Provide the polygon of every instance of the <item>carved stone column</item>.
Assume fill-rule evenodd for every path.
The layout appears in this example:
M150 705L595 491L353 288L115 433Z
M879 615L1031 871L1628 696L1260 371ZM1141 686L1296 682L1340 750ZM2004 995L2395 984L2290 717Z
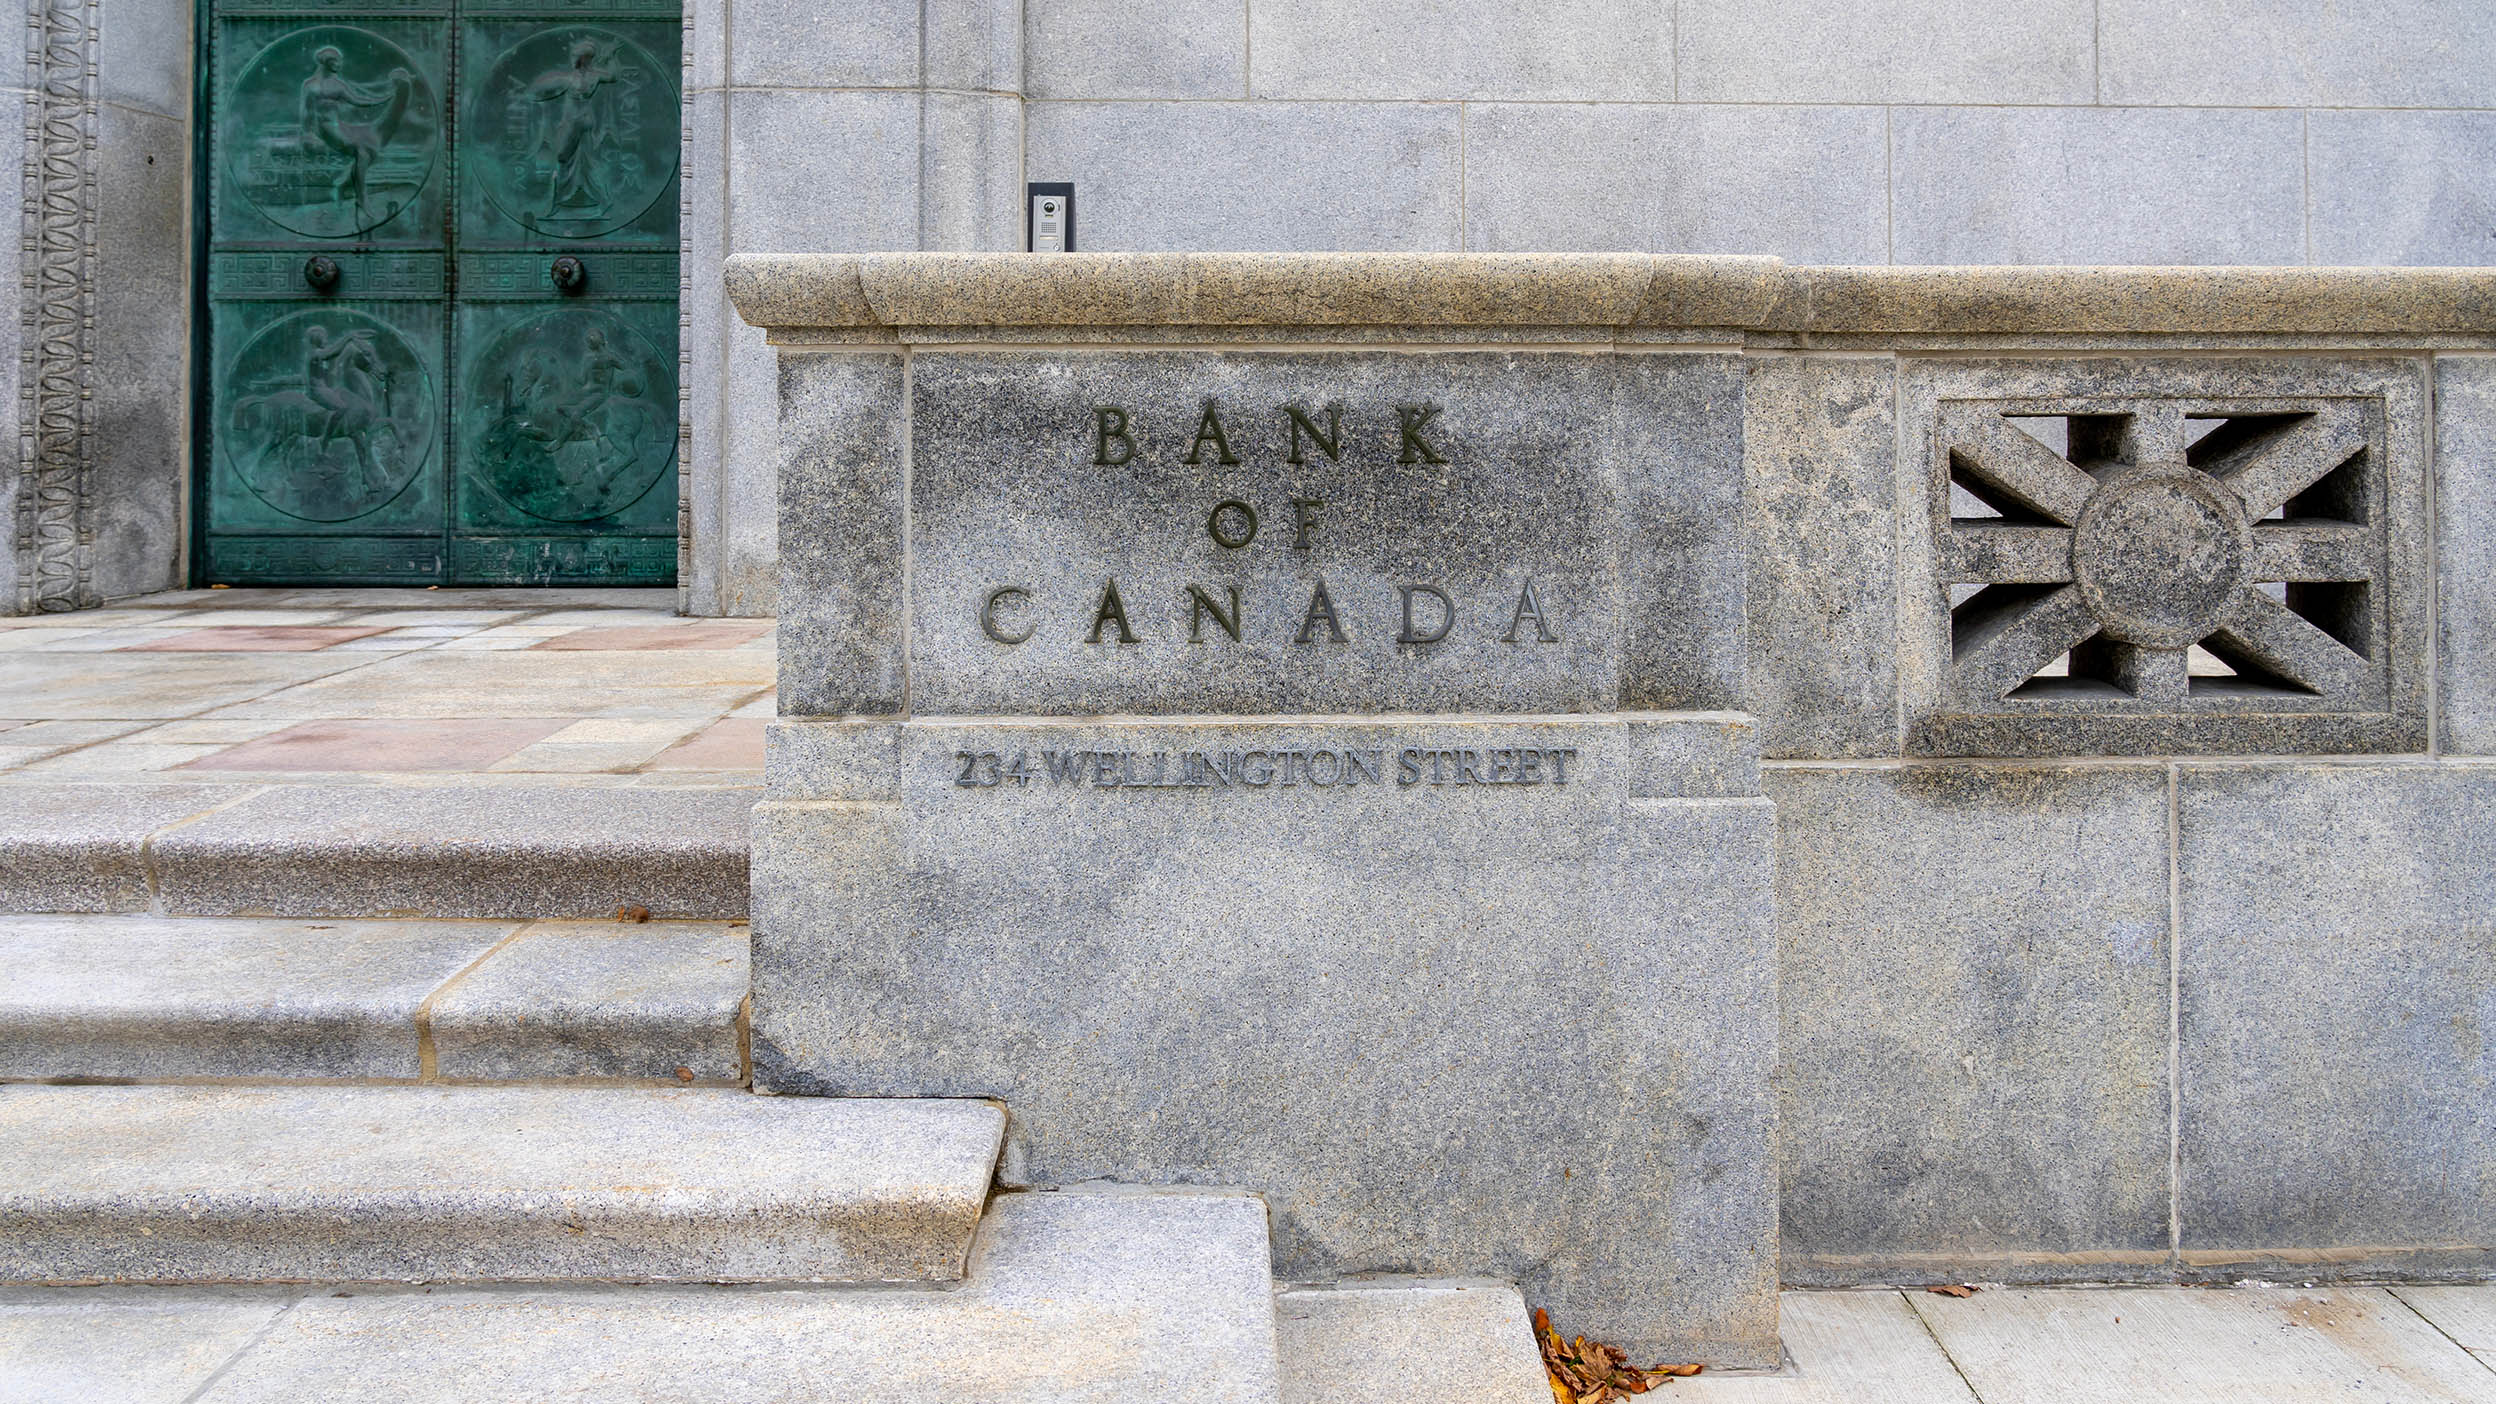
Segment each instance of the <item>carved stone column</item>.
M26 40L25 154L21 234L16 249L20 297L15 358L18 440L10 497L12 516L6 555L9 612L63 611L100 603L92 568L95 536L93 384L96 330L96 254L97 6L94 0L30 0Z

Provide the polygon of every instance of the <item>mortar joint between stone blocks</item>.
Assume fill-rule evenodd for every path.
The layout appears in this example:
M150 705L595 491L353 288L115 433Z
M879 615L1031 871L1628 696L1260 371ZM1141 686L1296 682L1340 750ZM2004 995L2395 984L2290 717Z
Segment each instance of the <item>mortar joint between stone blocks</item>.
M2181 1177L2181 1054L2180 980L2182 924L2181 901L2182 858L2180 844L2180 765L2172 760L2166 765L2168 948L2167 991L2168 1172L2169 1270L2180 1269L2183 1203Z
M271 786L250 786L237 795L149 831L140 841L137 857L146 889L148 915L161 917L172 915L165 909L161 879L157 861L156 846L160 840L180 829L204 820L266 793Z
M749 978L749 988L739 1002L735 1022L738 1068L737 1085L751 1090L754 1079L752 1048L752 1015L753 1001Z
M541 923L521 921L486 950L448 977L420 1000L414 1012L413 1021L418 1053L418 1082L431 1083L439 1080L438 1056L433 1019L436 1003L470 975Z

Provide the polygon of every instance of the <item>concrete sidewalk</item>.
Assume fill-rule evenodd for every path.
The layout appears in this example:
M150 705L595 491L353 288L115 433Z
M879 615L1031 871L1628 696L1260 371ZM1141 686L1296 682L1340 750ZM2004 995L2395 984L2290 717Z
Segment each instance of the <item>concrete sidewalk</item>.
M1668 1404L2298 1404L2487 1404L2496 1400L2496 1286L2284 1287L2245 1285L2213 1288L1994 1288L1960 1300L1919 1290L1790 1292L1783 1296L1782 1336L1788 1364L1774 1375L1706 1374L1655 1392Z
M777 1288L101 1288L0 1290L0 1401L301 1399L313 1373L355 1380L367 1398L422 1404L460 1400L638 1400L648 1404L726 1404L909 1396L867 1387L819 1352L848 1339L827 1314L852 1309L854 1293ZM1786 1293L1783 1305L1787 1367L1776 1374L1706 1374L1657 1386L1646 1398L1668 1404L2481 1404L2496 1399L2496 1286L2479 1287L1999 1289L1960 1301L1895 1290ZM1478 1310L1403 1331L1366 1316L1341 1341L1313 1341L1307 1328L1284 1333L1282 1397L1286 1404L1473 1404L1539 1395L1539 1384L1485 1363L1530 1360L1521 1319ZM938 1340L928 1366L981 1380L978 1391L945 1397L1004 1399L1104 1397L1046 1388L1049 1357L987 1353L981 1338ZM1089 1288L1080 1262L1037 1265L1063 1279L1057 1293L1077 1302ZM305 1332L326 1344L307 1354Z

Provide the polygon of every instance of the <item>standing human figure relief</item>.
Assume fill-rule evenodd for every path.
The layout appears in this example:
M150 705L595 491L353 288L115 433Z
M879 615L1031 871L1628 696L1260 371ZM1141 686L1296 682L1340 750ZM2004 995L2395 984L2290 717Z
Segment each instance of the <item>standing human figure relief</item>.
M608 201L598 182L597 162L609 139L607 118L598 99L602 87L639 75L612 67L606 49L593 39L580 38L570 48L570 66L546 72L531 82L528 92L533 101L555 104L539 145L539 156L553 163L545 215L549 217L594 218L604 215Z
M413 96L414 79L405 67L394 67L381 83L359 84L342 75L343 54L337 47L325 45L314 53L315 70L302 84L300 101L302 138L347 158L348 165L332 185L332 204L351 202L359 225L370 219L366 175L396 134Z
M332 444L343 439L351 451L359 477L353 494L360 499L375 491L380 477L372 440L375 430L386 421L388 412L388 374L375 347L371 331L352 329L333 339L327 329L314 324L307 332L304 374L307 394L326 414L313 434L315 453L325 455Z

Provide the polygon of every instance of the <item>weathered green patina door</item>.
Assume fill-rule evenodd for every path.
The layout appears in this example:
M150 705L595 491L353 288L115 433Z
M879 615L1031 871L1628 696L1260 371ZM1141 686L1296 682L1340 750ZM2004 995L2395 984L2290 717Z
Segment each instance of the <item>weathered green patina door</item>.
M204 524L206 578L233 583L669 583L676 565L678 24L675 0L210 0L209 352Z

